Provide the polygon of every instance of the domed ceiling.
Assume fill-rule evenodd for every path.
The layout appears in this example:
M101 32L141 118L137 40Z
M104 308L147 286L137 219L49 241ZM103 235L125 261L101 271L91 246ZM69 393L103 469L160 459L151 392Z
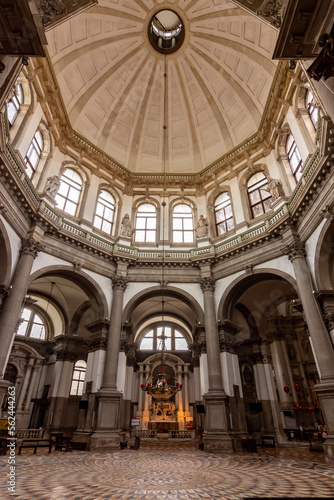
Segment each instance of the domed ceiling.
M258 130L276 68L277 63L271 60L277 36L276 30L228 0L176 0L170 3L153 0L99 0L98 4L48 32L48 49L65 106L73 129L124 167L135 173L157 173L161 172L193 174L202 170L252 135ZM148 30L152 17L163 9L173 10L181 19L184 29L184 40L179 49L167 55L156 51L149 41Z

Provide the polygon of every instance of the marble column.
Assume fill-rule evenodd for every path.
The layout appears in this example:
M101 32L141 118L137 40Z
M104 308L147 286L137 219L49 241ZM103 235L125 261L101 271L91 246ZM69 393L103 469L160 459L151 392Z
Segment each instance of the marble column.
M203 293L204 299L205 329L208 370L209 388L207 393L203 395L205 406L205 422L203 438L204 448L208 450L225 449L231 450L233 447L231 438L228 432L229 425L227 412L228 402L228 397L224 391L220 358L220 348L215 310L214 293L214 280L210 277L203 277L200 281L200 285Z
M330 459L334 460L334 351L330 336L324 323L320 309L314 294L311 276L306 258L305 248L297 235L294 235L294 242L287 247L288 256L292 263L295 272L299 296L303 307L303 311L307 322L310 335L310 341L319 375L320 381L313 389L316 393L320 402L323 414L328 431L328 438L324 444L324 448Z
M15 269L11 284L10 293L4 303L0 319L0 343L1 347L0 352L0 408L9 383L3 379L10 354L15 335L17 324L20 318L23 303L28 286L29 278L34 260L39 252L42 248L41 244L31 237L23 238L20 252L20 256Z
M121 330L123 303L123 297L127 284L126 278L119 276L112 277L113 289L113 295L109 330L107 344L104 370L101 389L97 394L98 403L97 420L96 430L92 436L90 446L91 450L105 450L119 446L120 438L120 402L122 395L117 389L117 375L121 336Z

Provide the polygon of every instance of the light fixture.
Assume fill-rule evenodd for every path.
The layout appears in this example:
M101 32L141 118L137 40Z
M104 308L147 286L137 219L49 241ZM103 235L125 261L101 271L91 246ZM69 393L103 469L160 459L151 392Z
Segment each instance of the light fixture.
M166 284L165 275L165 230L166 190L166 128L167 130L166 121L167 84L167 76L166 55L164 71L165 85L164 87L165 99L163 134L163 176L162 215L162 259L161 288L161 313L162 323L161 334L158 336L159 340L158 350L161 350L160 368L156 381L153 385L153 377L149 378L146 384L141 384L141 389L149 394L154 398L160 402L155 408L163 415L167 415L167 409L170 410L170 407L168 403L162 403L172 397L182 389L182 385L177 382L169 383L167 379L167 374L164 368L165 362L166 341L165 324L165 288Z

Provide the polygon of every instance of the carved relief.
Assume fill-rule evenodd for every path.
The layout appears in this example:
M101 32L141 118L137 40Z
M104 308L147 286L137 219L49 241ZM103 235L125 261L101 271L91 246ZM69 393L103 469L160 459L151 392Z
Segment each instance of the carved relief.
M263 6L262 4L262 9L257 11L257 15L262 17L268 21L277 28L280 28L282 24L283 12L283 7L280 1L273 0L268 0Z
M44 26L51 22L55 17L60 15L66 13L66 8L61 0L38 0L39 7L41 12L42 22Z

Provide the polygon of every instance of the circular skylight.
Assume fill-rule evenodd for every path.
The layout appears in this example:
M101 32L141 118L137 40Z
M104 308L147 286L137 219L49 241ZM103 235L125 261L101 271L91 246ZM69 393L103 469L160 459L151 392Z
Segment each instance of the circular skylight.
M184 39L184 26L179 16L174 11L168 10L162 10L154 15L149 25L149 38L154 49L162 53L170 53L176 51L181 45Z

